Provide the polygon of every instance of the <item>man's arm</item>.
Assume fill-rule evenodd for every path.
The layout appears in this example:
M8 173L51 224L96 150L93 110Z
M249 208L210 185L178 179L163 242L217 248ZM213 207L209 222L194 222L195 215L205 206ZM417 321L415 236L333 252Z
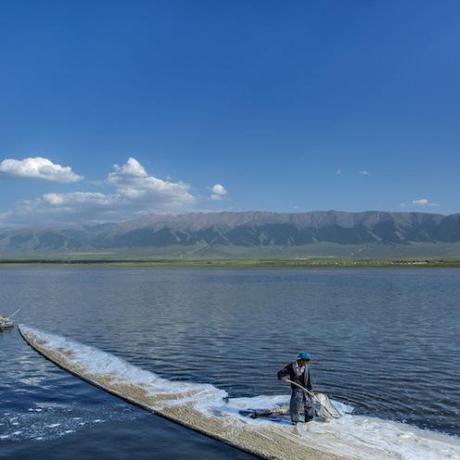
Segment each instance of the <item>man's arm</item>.
M278 380L283 380L289 377L290 373L289 372L289 365L287 365L287 366L278 372L277 375Z

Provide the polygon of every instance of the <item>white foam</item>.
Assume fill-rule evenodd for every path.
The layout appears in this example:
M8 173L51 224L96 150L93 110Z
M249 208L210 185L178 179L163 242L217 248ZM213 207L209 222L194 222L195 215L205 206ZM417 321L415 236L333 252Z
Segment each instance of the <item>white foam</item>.
M38 413L34 411L25 411L20 413L13 419L3 418L0 413L0 440L10 440L16 442L20 442L24 440L42 440L53 439L68 435L85 426L91 426L103 423L108 420L131 420L136 417L136 411L132 411L128 408L121 407L121 411L117 410L105 414L104 419L98 418L98 414L94 412L94 408L85 408L77 404L70 409L70 414L67 408L59 404L50 404L50 406L46 411Z
M351 415L352 407L338 401L332 402L342 415L339 419L334 419L326 423L318 421L311 422L306 425L300 425L298 433L310 446L325 449L340 455L348 455L355 458L425 460L460 459L460 438L426 430L422 430L409 425L377 418ZM230 417L253 425L266 424L280 424L279 420L275 422L263 417L252 419L246 417L239 412L251 409L267 409L271 410L287 406L289 401L289 395L279 395L277 396L257 396L253 398L230 398L227 403L223 402L217 405L200 403L196 406L207 415L222 416Z
M335 401L334 405L343 415L338 419L325 423L315 421L299 428L298 433L291 436L301 436L310 446L355 458L371 459L439 460L443 459L460 460L460 438L414 427L409 425L377 418L353 415L351 406ZM270 424L281 429L284 425L269 419L252 419L241 415L240 411L251 409L271 409L288 405L289 395L265 396L258 396L251 398L231 398L224 400L226 392L208 384L187 383L170 381L155 374L132 365L121 359L92 347L80 344L61 337L21 326L22 331L33 335L48 347L73 353L72 358L89 373L96 375L109 374L117 381L127 384L140 385L151 394L191 392L190 396L170 402L170 404L181 404L192 402L197 410L207 417L224 417L234 428L262 424Z
M216 399L220 400L227 396L226 392L218 389L212 385L181 382L176 382L165 379L152 372L144 370L140 368L130 364L122 359L90 346L84 345L56 335L43 332L33 328L20 325L21 330L36 337L40 341L46 344L47 347L53 349L72 353L72 360L91 374L96 375L105 375L109 374L116 382L126 384L141 385L149 394L156 395L163 393L174 393L193 392L195 399Z

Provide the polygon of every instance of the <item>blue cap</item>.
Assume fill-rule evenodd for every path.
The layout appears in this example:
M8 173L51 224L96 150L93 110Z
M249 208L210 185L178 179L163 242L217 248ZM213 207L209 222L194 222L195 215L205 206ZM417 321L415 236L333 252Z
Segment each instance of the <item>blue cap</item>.
M309 353L307 352L302 352L298 354L297 359L297 360L301 360L310 361L311 359L311 357Z

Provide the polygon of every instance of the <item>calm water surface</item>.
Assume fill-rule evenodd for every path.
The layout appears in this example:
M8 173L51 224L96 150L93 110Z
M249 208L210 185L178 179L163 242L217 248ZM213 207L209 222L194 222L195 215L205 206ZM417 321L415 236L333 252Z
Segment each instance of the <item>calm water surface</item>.
M295 270L227 270L173 269L169 270L65 269L0 269L0 312L7 313L21 307L19 322L68 337L112 353L169 379L209 383L226 390L232 396L274 395L288 392L275 378L276 371L294 357L299 350L307 350L314 356L313 373L316 388L355 407L355 413L395 420L455 435L460 435L460 270L439 269ZM231 448L151 415L97 389L60 370L27 347L15 330L0 335L0 458L86 458L123 459L134 456L138 458L170 458L181 455L191 458L252 458Z

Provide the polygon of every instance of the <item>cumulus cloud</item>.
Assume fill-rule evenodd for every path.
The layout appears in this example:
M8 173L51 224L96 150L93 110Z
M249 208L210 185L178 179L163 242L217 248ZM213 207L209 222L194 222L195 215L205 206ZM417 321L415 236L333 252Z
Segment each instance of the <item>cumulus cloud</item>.
M105 185L113 189L107 193L83 191L59 193L47 193L38 198L30 200L23 200L19 205L14 216L9 216L19 222L27 221L37 217L51 221L98 221L121 220L141 214L152 212L168 212L181 210L186 206L195 203L195 197L191 194L189 185L184 183L165 180L149 175L143 166L134 158L130 158L123 166L114 165L113 170L106 178Z
M43 195L41 200L45 203L51 206L76 206L74 205L83 206L104 206L111 205L114 201L114 196L96 192L73 192L69 193L48 193Z
M418 198L420 199L415 199L410 202L401 202L400 205L401 208L406 209L412 207L419 207L423 208L428 207L434 207L438 206L438 204L433 202L426 198Z
M190 204L194 202L194 197L189 191L189 185L179 182L172 182L148 175L144 167L134 158L130 157L126 163L122 166L114 165L114 171L108 175L107 182L115 187L120 196L129 200L144 199L158 207L165 206L169 207L182 206L186 204Z
M227 194L228 193L224 186L220 184L215 184L211 189L211 194L210 198L213 200L218 201L223 199Z
M79 220L88 221L105 221L114 218L121 218L122 214L119 211L117 196L113 194L107 194L96 192L70 192L68 193L47 193L38 198L29 200L24 200L19 203L15 211L8 216L9 222L24 223L29 223L38 219L44 222L74 222Z
M433 206L437 206L437 204L433 202L426 198L419 198L421 199L416 199L412 201L412 204L416 206L423 207Z
M22 160L10 159L5 159L0 162L0 172L16 177L37 179L49 181L67 183L76 182L82 179L82 177L72 171L71 167L67 166L62 166L53 162L46 158L40 157L35 157L33 158L26 158Z
M369 175L369 171L365 170L361 170L360 169L359 174L363 175L367 175L365 176Z

